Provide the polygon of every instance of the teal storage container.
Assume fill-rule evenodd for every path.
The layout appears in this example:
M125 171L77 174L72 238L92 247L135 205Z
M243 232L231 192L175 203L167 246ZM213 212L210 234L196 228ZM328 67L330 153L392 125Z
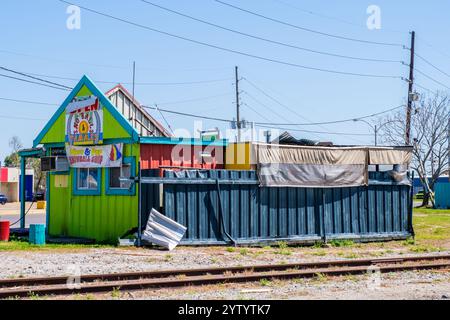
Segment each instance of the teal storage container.
M435 207L438 209L450 209L450 183L437 183L435 187Z
M43 224L31 224L29 228L29 242L30 244L39 245L45 245L46 239L45 225Z

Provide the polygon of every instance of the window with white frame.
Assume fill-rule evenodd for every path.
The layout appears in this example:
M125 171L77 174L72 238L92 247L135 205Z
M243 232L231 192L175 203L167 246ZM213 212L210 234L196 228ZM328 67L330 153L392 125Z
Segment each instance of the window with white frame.
M77 189L82 190L97 190L99 185L99 182L98 169L94 168L81 168L77 170L78 174L77 179Z

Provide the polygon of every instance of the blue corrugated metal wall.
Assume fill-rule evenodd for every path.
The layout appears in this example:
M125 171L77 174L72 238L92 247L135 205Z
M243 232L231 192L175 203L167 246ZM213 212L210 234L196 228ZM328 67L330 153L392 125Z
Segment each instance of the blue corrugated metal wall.
M371 173L375 183L366 187L321 189L317 188L275 188L259 187L255 171L242 171L212 170L192 172L191 177L175 176L175 172L165 172L165 179L171 179L170 183L164 183L163 192L163 206L164 214L187 227L187 232L182 242L189 244L225 243L230 241L221 227L221 220L223 215L223 224L226 232L239 243L256 243L282 240L305 243L333 239L350 239L365 240L406 238L412 234L411 186L396 185L385 178L382 173ZM157 184L144 184L143 193L153 195L148 199L155 199ZM143 221L145 221L151 206L155 207L158 203L147 200L143 202ZM218 189L214 181L219 178L220 195L222 208L222 216L220 213Z
M441 182L435 185L435 207L439 209L450 209L450 183L445 183Z

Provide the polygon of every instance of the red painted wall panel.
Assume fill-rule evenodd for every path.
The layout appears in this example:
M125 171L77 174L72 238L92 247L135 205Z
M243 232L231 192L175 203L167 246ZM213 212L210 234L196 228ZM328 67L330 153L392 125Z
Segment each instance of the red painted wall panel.
M8 182L8 169L6 168L0 168L0 182Z
M206 169L224 169L224 147L218 146L199 146L185 145L147 144L140 144L141 168L144 169L159 169L162 167L180 167ZM212 155L210 156L202 157L202 154Z

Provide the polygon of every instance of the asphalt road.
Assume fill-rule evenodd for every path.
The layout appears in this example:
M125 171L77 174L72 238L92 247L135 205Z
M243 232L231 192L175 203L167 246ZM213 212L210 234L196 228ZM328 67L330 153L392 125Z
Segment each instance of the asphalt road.
M0 205L0 220L5 220L10 221L11 224L19 220L20 218L20 203L8 203L5 205ZM45 224L46 220L46 215L45 210L40 210L36 209L36 204L33 205L25 218L25 225L27 228L31 224ZM11 228L20 228L20 221L16 224L11 226ZM26 211L30 207L31 203L26 203Z

